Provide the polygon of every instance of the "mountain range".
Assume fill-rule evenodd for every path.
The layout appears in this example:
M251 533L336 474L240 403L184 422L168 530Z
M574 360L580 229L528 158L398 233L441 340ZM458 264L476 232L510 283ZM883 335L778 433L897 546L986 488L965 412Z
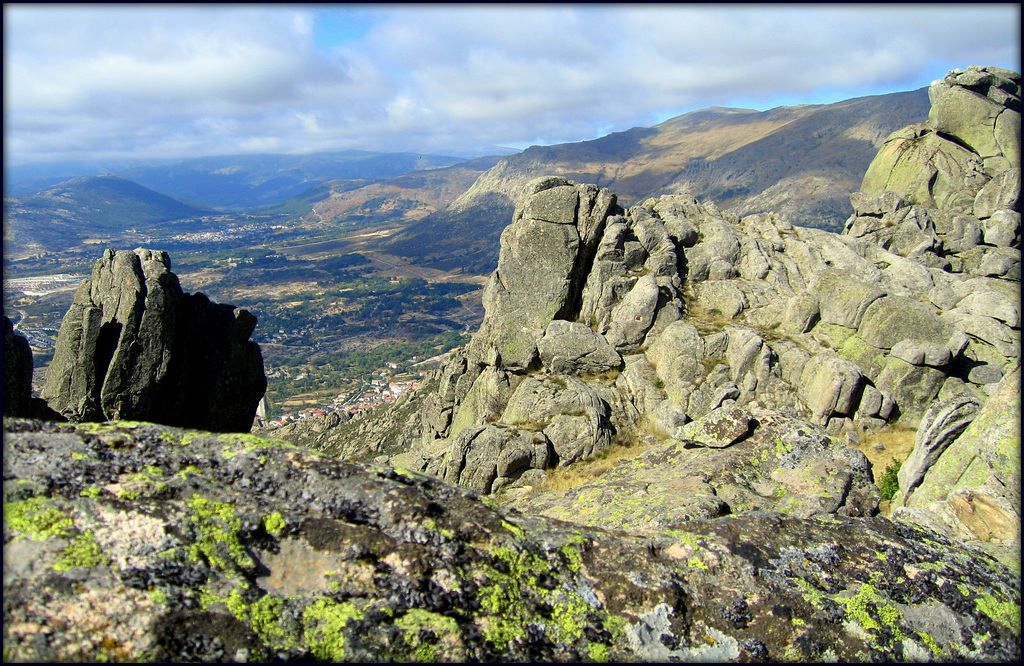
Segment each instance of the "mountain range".
M4 256L14 256L27 251L61 250L81 243L95 234L105 238L112 234L120 234L131 228L144 228L217 213L213 209L185 203L121 177L110 174L77 178L46 188L29 195L4 199Z
M49 181L73 173L87 173L101 165L85 163L14 166L7 175L5 240L17 246L57 249L100 228L111 230L220 211L252 211L288 215L294 224L330 230L345 222L391 225L390 232L373 241L376 249L436 268L486 274L497 261L498 236L512 213L513 202L523 184L542 174L557 175L614 189L627 206L661 194L681 193L715 201L722 209L742 215L772 210L797 225L838 231L851 212L848 194L858 189L866 167L891 131L928 118L927 90L858 98L827 105L804 105L760 111L714 107L686 114L651 127L638 127L590 141L529 148L515 155L486 157L466 161L456 157L407 153L384 154L355 151L306 155L261 155L206 157L174 162L140 161L119 163L117 176L124 180L116 188L111 176L95 180L95 174L57 185ZM42 184L47 188L29 194L27 189Z
M470 270L486 273L497 263L498 238L513 211L515 199L525 182L542 175L555 175L614 189L624 204L632 205L663 194L685 194L714 201L721 209L743 215L771 210L796 225L838 231L852 212L848 194L858 190L865 170L889 134L903 126L927 120L929 106L926 88L916 91L858 98L832 104L782 107L762 112L739 109L711 108L686 114L649 128L636 128L590 141L549 146L536 146L502 159L452 204L387 240L388 251L443 269L459 262Z

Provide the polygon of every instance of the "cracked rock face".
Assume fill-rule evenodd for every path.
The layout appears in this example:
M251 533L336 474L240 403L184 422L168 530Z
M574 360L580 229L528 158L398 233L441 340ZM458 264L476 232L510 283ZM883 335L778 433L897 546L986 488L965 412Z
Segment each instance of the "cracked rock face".
M520 514L463 489L414 473L321 457L283 442L239 434L215 434L137 423L59 424L7 419L4 424L4 648L7 661L683 661L725 660L814 661L970 660L1014 661L1020 658L1019 578L984 554L930 530L876 518L800 517L761 511L682 523L674 529L638 536Z
M267 384L259 348L250 338L257 319L244 309L212 303L205 295L183 293L166 252L148 250L118 251L108 249L95 265L91 277L83 280L63 321L41 396L53 409L72 421L101 421L110 418L122 418L217 431L248 432Z

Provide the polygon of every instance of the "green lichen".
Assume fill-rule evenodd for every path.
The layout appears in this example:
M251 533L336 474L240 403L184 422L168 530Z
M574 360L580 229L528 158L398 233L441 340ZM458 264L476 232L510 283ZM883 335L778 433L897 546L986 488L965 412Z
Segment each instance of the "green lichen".
M412 657L416 662L436 662L439 657L437 652L438 642L446 637L457 637L459 633L459 626L457 621L446 616L420 609L412 609L395 621L395 626L404 631L403 639L406 644L413 652Z
M687 563L690 568L700 569L705 570L709 569L708 565L701 560L700 558L695 556L690 558Z
M298 447L282 439L267 438L245 433L230 433L218 436L218 439L226 444L222 454L225 459L229 459L242 452L248 453L258 450L273 448L287 448L294 449ZM241 445L241 450L237 447Z
M248 618L247 606L238 589L234 589L230 590L227 596L221 596L214 593L204 585L199 588L200 596L200 602L203 610L207 610L215 604L222 604L238 619L243 622Z
M576 545L572 544L567 544L559 550L567 562L569 570L576 574L579 571L582 566L582 555Z
M432 518L427 517L422 520L422 526L428 530L440 534L448 539L453 539L455 536L455 531L449 528L439 527L436 521Z
M591 643L588 647L588 654L591 660L598 663L607 663L609 660L609 647L602 643Z
M306 608L303 614L304 638L312 654L319 660L331 662L340 662L345 660L345 627L350 621L363 619L365 613L350 602L337 602L328 598L321 598Z
M513 534L518 538L522 538L525 534L523 530L517 526L507 521L503 520L501 522L501 526Z
M282 516L279 512L274 512L263 518L264 529L269 533L276 536L286 527L286 523Z
M118 432L125 430L132 430L142 426L152 425L143 422L123 420L115 420L104 422L84 422L74 424L74 428L79 432L91 434L102 434Z
M76 452L72 452L71 455L72 459L77 460L87 460L88 456L84 454Z
M934 656L938 657L944 654L944 650L936 642L932 636L925 632L917 631L917 634L926 647L930 649Z
M189 548L189 557L194 560L205 559L213 568L224 569L228 568L230 562L245 570L255 567L255 562L245 549L238 536L242 523L241 519L236 516L232 505L196 496L188 499L188 505L195 513L190 519L198 526L199 538Z
M1020 605L1009 601L1000 601L988 593L975 600L977 609L996 622L1008 628L1015 635L1019 636L1021 631L1021 610Z
M110 565L110 559L101 550L92 532L85 532L75 537L67 548L62 552L53 568L58 571L65 571L75 568L91 568L102 565Z
M80 491L80 497L94 498L98 497L102 495L103 491L100 487L94 487L87 488Z
M3 508L3 521L13 530L22 534L15 539L26 536L32 540L40 541L48 539L54 536L66 536L73 523L71 518L59 510L51 506L47 506L49 500L42 497L33 497L20 502L4 503Z
M855 596L846 598L838 597L833 600L846 606L848 615L855 619L865 631L875 630L880 631L883 625L889 627L892 631L896 641L903 641L903 635L898 626L899 621L903 618L903 614L897 607L885 603L884 599L873 586L867 583L862 583L859 591ZM872 607L876 613L872 615Z
M793 447L791 443L785 443L782 439L777 437L773 442L774 446L774 452L778 455L784 455L792 451Z
M178 474L182 480L187 480L188 475L199 475L201 470L194 465L188 465L188 466L179 471Z
M549 590L540 581L550 580L556 566L573 567L572 555L566 555L567 548L575 550L577 545L586 542L581 536L570 545L547 553L535 553L527 549L498 546L493 549L493 556L505 564L500 569L486 566L480 575L488 582L479 588L478 600L485 615L482 627L485 639L491 641L500 652L510 643L525 639L528 628L540 628L554 641L565 644L572 644L583 640L586 627L604 628L610 632L621 631L623 623L616 623L614 616L590 605L567 583ZM533 608L533 604L549 609L548 614L539 617Z

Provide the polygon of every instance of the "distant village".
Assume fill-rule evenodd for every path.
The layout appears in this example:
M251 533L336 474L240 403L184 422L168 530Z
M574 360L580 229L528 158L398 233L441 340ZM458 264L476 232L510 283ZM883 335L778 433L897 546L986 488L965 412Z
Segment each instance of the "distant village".
M398 368L398 364L388 363L388 369L376 371L372 379L360 383L360 387L350 392L339 392L328 405L307 407L297 411L286 413L268 420L266 424L271 427L284 425L297 420L308 418L322 418L333 412L353 416L381 405L393 403L403 395L416 390L420 385L421 378L426 376L428 370L419 370L415 372L416 378L401 378L392 376L393 371Z
M255 224L248 224L239 226L232 226L219 230L185 233L171 236L170 240L187 243L204 244L229 240L233 240L266 232L267 226ZM282 225L272 225L268 229L283 229ZM204 221L208 221L212 218L200 218Z

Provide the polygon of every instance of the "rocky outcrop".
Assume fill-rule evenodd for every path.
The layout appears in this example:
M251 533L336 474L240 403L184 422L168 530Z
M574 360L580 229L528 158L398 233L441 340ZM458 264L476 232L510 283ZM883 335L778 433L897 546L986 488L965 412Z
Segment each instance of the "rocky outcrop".
M204 662L339 661L812 661L1008 661L1020 660L1019 579L982 552L926 528L879 518L805 518L764 511L680 523L672 530L647 537L573 525L504 508L469 491L418 474L321 457L283 442L239 434L213 434L135 423L55 424L7 419L4 424L4 659L15 662L114 661Z
M1020 359L1020 255L1019 166L1003 164L989 151L971 158L981 165L970 208L962 196L914 200L912 191L857 192L851 198L855 211L842 235L792 225L772 213L738 217L683 195L664 196L624 210L610 192L557 177L539 179L526 184L501 243L501 259L485 290L485 320L467 348L451 355L401 411L385 414L386 428L377 429L374 415L365 416L342 444L320 441L320 449L390 461L481 493L499 493L529 511L603 528L658 533L694 521L775 509L799 516L874 516L878 506L865 457L841 443L889 424L920 429L918 446L903 468L895 514L981 546L1018 568L1019 512L1013 511L1020 459L1006 452L1018 445L1019 402L979 412L1013 376ZM647 454L571 491L533 492L547 469L574 465L618 443L646 442ZM1003 75L985 90L1008 90ZM1002 155L1012 155L1012 144L1000 138ZM950 85L966 86L959 74Z
M900 194L915 204L976 215L975 203L982 190L993 177L1016 170L1016 183L1020 181L1021 105L1020 74L999 68L972 66L965 70L954 70L929 88L930 110L928 122L899 130L889 137L866 173L861 191L876 196L888 191ZM1005 187L1003 196L1010 198L1019 196L1019 186L1016 193ZM999 207L1011 209L1017 207L1011 204ZM985 206L991 195L982 198Z
M267 384L259 346L249 340L257 321L247 310L213 303L204 295L183 293L165 252L138 249L134 251L107 250L94 266L91 277L82 281L62 325L41 396L52 408L72 421L99 421L120 418L217 431L248 432Z
M943 269L860 238L792 226L770 214L739 219L721 214L712 204L669 195L622 211L612 195L592 187L549 177L526 187L513 221L503 237L501 260L486 289L484 322L464 354L453 356L434 378L438 390L423 405L417 461L402 462L459 484L473 477L472 488L487 493L516 483L516 476L545 460L548 466L571 464L615 441L644 436L680 438L680 428L718 408L754 402L797 410L833 435L859 427L873 429L895 421L914 427L934 400L965 394L984 402L1019 355L1019 284L1011 270L1000 275ZM546 456L525 453L540 445L532 435L528 447L517 433L525 428L551 444ZM507 475L498 474L496 455L510 455L524 462ZM907 209L906 202L890 192L882 197L854 199ZM1018 249L991 246L990 251L1010 256ZM490 455L472 453L485 440ZM933 214L918 205L917 221ZM512 405L531 405L530 413Z

